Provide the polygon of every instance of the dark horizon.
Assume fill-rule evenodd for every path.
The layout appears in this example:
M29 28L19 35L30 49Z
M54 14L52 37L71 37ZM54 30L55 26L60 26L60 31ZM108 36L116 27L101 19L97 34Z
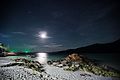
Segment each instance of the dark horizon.
M103 0L99 1L93 0L92 1L86 0L71 0L67 1L63 0L56 1L56 0L27 0L2 0L0 3L1 10L0 17L0 42L2 42L8 45L9 45L10 48L18 50L22 50L29 49L33 51L51 52L55 51L59 51L69 49L73 49L97 43L107 43L115 41L119 39L120 39L120 15L119 2L116 0Z
M120 39L110 42L106 43L96 43L85 46L75 48L71 48L55 51L46 51L42 52L44 51L39 51L38 49L38 51L24 50L17 50L13 49L9 50L12 51L16 53L17 54L21 54L19 55L25 54L26 56L26 53L30 53L28 55L36 53L65 53L69 54L76 53L81 53L79 54L83 53L81 54L88 53L93 53L91 54L96 53L113 53L111 54L116 53L120 53L120 47L119 49L120 45ZM97 47L94 47L95 46Z

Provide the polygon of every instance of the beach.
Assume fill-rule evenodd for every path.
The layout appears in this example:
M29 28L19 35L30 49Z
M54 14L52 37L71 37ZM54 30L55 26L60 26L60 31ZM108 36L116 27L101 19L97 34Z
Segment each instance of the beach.
M19 66L13 66L9 67L4 67L0 68L0 80L61 80L59 79L58 79L55 77L50 76L50 75L45 72L41 72L41 73L37 71L27 68ZM15 62L7 58L0 58L0 66L5 65L10 63L14 63Z
M100 76L95 75L91 73L80 71L74 71L76 72L69 71L65 71L61 68L44 64L43 67L44 65L45 72L40 72L27 68L20 66L3 67L0 67L0 80L119 80L119 78L106 77ZM15 62L7 58L3 57L1 57L0 60L0 66L11 63Z

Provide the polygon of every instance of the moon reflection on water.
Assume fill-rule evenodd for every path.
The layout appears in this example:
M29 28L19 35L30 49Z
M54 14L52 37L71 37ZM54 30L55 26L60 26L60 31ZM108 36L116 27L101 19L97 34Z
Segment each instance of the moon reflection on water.
M37 55L36 60L43 64L47 63L47 53L37 53Z

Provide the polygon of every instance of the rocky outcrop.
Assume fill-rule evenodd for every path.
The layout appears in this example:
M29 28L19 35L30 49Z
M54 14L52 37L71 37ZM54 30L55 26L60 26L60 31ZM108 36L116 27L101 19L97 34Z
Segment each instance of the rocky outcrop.
M21 66L32 69L37 71L42 72L44 71L42 64L41 64L37 61L28 60L24 58L21 58L13 60L16 62L12 63L8 63L10 64L0 66L0 67L4 67L17 66L15 65L20 66Z
M68 55L65 59L61 60L51 61L46 62L49 64L47 65L55 66L61 68L65 69L63 70L71 71L75 71L79 70L92 73L96 75L99 75L109 77L120 77L120 72L114 69L109 67L110 68L105 68L109 66L103 66L95 62L94 62L90 59L89 59L86 57L82 55L79 55L75 53L74 53L70 55Z
M64 59L67 61L83 61L83 56L79 56L78 54L74 53L70 55L69 55Z

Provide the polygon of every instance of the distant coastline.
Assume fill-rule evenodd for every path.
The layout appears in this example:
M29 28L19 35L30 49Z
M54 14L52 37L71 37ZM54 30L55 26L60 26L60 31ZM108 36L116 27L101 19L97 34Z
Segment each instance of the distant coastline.
M87 46L74 49L69 49L61 51L51 52L46 52L49 53L71 53L75 52L76 53L120 53L120 39L119 39L115 41L110 43L106 43L102 44L98 43L91 45L89 45Z

